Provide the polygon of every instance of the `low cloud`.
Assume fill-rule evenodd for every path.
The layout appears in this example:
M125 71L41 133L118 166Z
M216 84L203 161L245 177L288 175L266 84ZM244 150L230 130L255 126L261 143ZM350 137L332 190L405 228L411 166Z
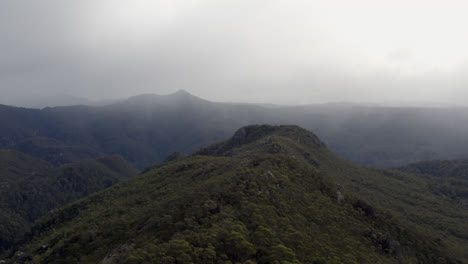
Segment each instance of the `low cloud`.
M361 0L350 6L346 1L331 1L327 3L296 1L161 1L137 0L133 1L85 0L65 3L57 0L46 0L39 3L20 0L8 0L0 2L0 103L15 104L28 97L45 97L57 94L67 94L95 99L126 97L141 93L169 93L182 88L209 100L265 103L302 104L336 101L370 102L401 101L440 101L453 104L466 104L468 77L466 64L468 60L466 32L468 28L467 18L458 10L465 8L463 1L449 1L441 7L428 2L424 13L412 14L397 8L405 1L397 1L385 8L401 13L401 19L392 23L381 9L370 1ZM440 25L428 19L435 12L448 19ZM431 44L430 29L435 34L445 31L436 44ZM410 18L423 21L414 24ZM422 27L422 22L428 22L427 27ZM452 26L444 31L443 26Z

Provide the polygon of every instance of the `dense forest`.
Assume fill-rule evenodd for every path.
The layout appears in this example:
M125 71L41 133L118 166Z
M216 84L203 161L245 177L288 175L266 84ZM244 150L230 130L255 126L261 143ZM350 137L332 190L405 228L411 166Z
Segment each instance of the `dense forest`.
M153 166L145 172L55 211L35 224L24 243L5 253L6 263L259 263L463 263L468 259L466 247L467 214L459 210L458 205L449 198L440 196L424 183L427 175L388 170L380 170L356 166L335 156L314 134L295 126L250 126L239 129L232 138L199 150L188 156L174 154L164 162Z
M131 165L118 156L104 156L96 159L80 161L57 168L47 162L13 150L0 150L0 251L9 248L27 232L34 221L66 204L108 187L120 181L138 173Z
M458 203L462 210L468 210L468 160L464 159L465 160L442 160L424 161L397 168L396 169L404 172L418 174L423 174L429 185L429 188L435 193L443 197L447 197L453 200L453 202Z
M349 1L123 0L34 1L0 0L0 264L468 264L468 57L468 0L432 1L413 0L379 1Z
M395 167L422 160L468 158L468 108L414 108L363 106L351 104L329 104L298 107L270 106L210 102L194 96L182 90L173 94L162 96L151 94L132 97L126 100L103 106L76 106L45 108L41 110L21 108L0 105L0 148L15 149L38 158L44 159L57 166L86 158L92 158L103 154L120 155L140 170L155 162L163 160L166 156L175 151L187 153L229 137L240 127L251 124L296 124L315 132L329 147L337 155L357 164L378 167Z

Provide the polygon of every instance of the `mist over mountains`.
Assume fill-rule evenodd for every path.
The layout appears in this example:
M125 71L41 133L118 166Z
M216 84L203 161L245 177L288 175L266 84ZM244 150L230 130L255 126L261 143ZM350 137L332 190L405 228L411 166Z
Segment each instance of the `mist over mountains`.
M370 0L344 1L130 0L30 1L1 0L0 9L0 264L457 264L468 263L468 91L468 0L429 1L415 0L374 1Z
M414 107L383 107L341 103L301 106L278 106L211 102L192 95L183 90L167 95L144 94L118 102L102 106L88 106L84 105L30 109L0 105L0 121L4 124L0 132L0 147L15 149L46 160L57 166L85 158L95 157L101 154L117 154L122 156L140 169L161 160L173 151L189 152L225 138L232 134L237 128L250 124L296 124L315 132L336 154L357 164L378 167L394 167L421 160L464 158L468 157L468 108Z
M143 94L102 106L77 105L35 109L0 105L0 149L0 186L5 194L0 206L4 214L0 219L1 245L0 256L8 263L143 263L156 260L171 263L241 262L248 263L271 263L275 260L293 263L326 263L350 259L358 263L462 263L466 259L467 223L467 160L410 162L426 160L463 158L468 156L468 117L466 108L383 107L343 103L299 106L284 106L210 102L182 90L168 95ZM393 169L378 169L369 167L384 167ZM143 172L138 174L132 165Z

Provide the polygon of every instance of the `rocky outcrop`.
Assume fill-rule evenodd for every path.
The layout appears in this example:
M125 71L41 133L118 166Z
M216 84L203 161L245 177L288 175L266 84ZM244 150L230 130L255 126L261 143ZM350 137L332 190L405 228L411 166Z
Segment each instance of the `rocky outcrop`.
M385 253L392 255L397 259L399 264L403 264L403 256L400 243L391 236L390 234L382 235L378 233L374 230L372 230L369 234L369 236L375 244L380 245Z
M343 190L343 188L341 184L336 184L337 190L337 199L339 203L342 203L344 200L344 195L342 194Z
M362 209L366 215L371 217L375 217L375 212L373 207L366 202L362 200L358 200L354 206L354 207Z

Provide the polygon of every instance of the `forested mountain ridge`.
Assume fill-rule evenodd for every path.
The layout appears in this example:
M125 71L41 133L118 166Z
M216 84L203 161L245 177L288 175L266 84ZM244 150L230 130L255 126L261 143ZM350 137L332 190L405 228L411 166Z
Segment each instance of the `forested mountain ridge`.
M438 195L452 199L454 203L461 205L466 210L468 210L468 160L464 159L465 160L442 160L424 161L407 165L395 169L408 173L423 174L428 180L431 190Z
M4 125L0 131L0 147L5 148L17 149L38 157L46 157L48 161L62 160L62 156L45 155L48 149L62 147L66 149L62 151L55 151L56 155L67 153L71 158L63 163L77 161L73 157L83 157L83 153L88 154L88 158L94 157L97 153L114 154L120 155L140 169L162 159L175 150L188 152L221 139L225 138L239 127L251 123L262 122L265 112L262 108L254 106L242 107L208 102L193 96L185 92L179 92L168 96L146 95L132 97L125 101L101 107L83 106L58 107L36 110L3 106L0 110L0 120ZM34 144L31 149L25 148L23 142L32 139L36 141L39 136L42 142L53 142L53 146L46 144Z
M468 159L459 159L457 160L437 160L423 161L395 168L399 170L412 173L417 173L435 176L440 178L453 177L461 179L468 179Z
M36 263L270 263L282 263L461 263L462 254L456 248L465 246L453 238L441 239L438 235L444 232L431 225L431 214L421 228L415 228L417 215L440 209L438 202L431 209L425 206L433 202L433 196L417 199L412 195L422 195L425 189L419 185L419 179L406 178L408 174L392 171L364 168L349 163L333 155L314 134L295 126L248 126L238 130L231 139L202 149L187 157L178 155L144 173L67 206L39 221L25 243L12 252L7 262ZM406 189L390 193L406 185ZM442 212L438 218L449 217ZM417 207L419 212L410 212Z
M184 91L168 95L142 95L105 106L74 106L33 109L20 108L0 105L0 148L15 149L48 161L57 166L83 159L96 157L102 154L120 155L141 170L156 161L161 161L169 154L175 151L187 153L229 137L240 127L250 124L266 123L274 125L285 124L296 124L315 132L338 155L357 164L378 167L394 167L422 160L468 158L468 110L464 108L410 108L362 106L353 104L329 104L294 107L270 107L248 104L216 103L201 99Z
M48 213L49 211L108 187L138 173L135 169L120 157L116 156L104 156L96 159L80 161L56 168L47 162L13 150L0 150L0 250L11 247L14 242L22 238L24 234L30 227L34 221Z
M448 196L442 196L433 188L440 183L426 176L426 175L415 173L410 174L396 170L387 170L362 167L343 160L335 155L320 143L314 142L321 142L316 136L305 130L299 128L287 129L280 127L261 126L252 133L246 133L246 139L262 137L263 133L284 136L294 141L289 141L286 148L279 148L326 173L349 192L354 193L381 208L388 209L394 215L409 222L415 229L426 230L451 244L453 248L467 259L468 245L468 212L460 203ZM232 139L208 147L197 152L201 154L229 156L239 140L235 137L245 133L241 128ZM460 189L465 188L460 184Z

